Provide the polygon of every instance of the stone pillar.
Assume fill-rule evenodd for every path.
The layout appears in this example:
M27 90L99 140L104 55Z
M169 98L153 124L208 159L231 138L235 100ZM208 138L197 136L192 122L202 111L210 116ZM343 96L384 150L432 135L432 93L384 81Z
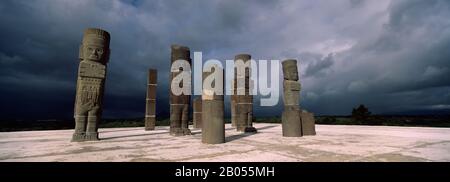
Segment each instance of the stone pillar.
M190 135L192 133L189 129L189 122L188 124L189 115L190 95L183 94L178 96L173 94L171 89L170 91L169 89L170 95L170 134L174 136ZM188 62L191 69L190 49L188 47L177 45L171 45L171 67L174 62L178 60L184 60ZM178 72L171 72L170 75L170 85L174 78L181 73L182 69ZM190 82L187 84L191 84Z
M234 76L231 82L231 89L232 95L230 96L230 100L231 108L230 106L231 112L231 121L232 127L237 127L236 122L237 118L236 109L237 105L236 102L238 97L237 94L237 69L235 66L234 71Z
M198 97L193 100L193 127L198 129L201 128L202 128L202 101L201 97Z
M147 83L146 107L145 120L145 129L146 131L155 129L156 117L156 102L157 82L157 70L155 69L149 69Z
M283 86L283 92L284 110L282 114L282 124L283 136L288 137L300 137L303 135L315 135L315 123L313 114L301 109L299 104L300 98L300 94L301 86L299 82L298 72L297 65L297 60L290 59L283 61L282 65L284 77Z
M297 60L289 59L282 62L283 72L284 76L283 85L283 92L284 110L282 114L282 132L284 137L302 137L302 128L300 110L299 103L299 99L301 86L299 82L297 64Z
M79 60L80 60L78 72L74 113L75 123L75 131L72 137L72 142L89 141L98 140L98 125L101 119L106 75L107 66L106 66L109 59L110 51L109 47L110 41L110 34L104 30L91 28L85 30L81 46L79 52Z
M236 109L236 95L232 95L231 95L230 99L231 109L230 107L231 111L231 123L232 127L236 127L236 116L237 118ZM233 93L234 94L234 90Z
M234 90L234 97L232 97L232 108L234 106L234 114L232 109L232 121L235 120L236 126L237 131L246 132L257 132L256 128L254 128L252 123L253 121L253 95L251 95L250 85L252 84L252 80L250 79L251 75L251 56L247 54L240 54L235 56L235 65L237 65L239 60L243 61L246 67L239 66L235 67ZM238 79L244 81L244 83L239 83ZM239 68L245 68L245 70L240 71ZM240 92L245 94L241 95L239 94Z
M222 89L222 94L219 94L207 88L203 88L202 97L202 143L212 144L216 144L225 143L225 133L224 110L224 97L223 93L224 89L224 73L223 68L219 68L218 65L214 65L214 72L203 72L203 80L211 74L217 73L218 77L214 83L214 88Z

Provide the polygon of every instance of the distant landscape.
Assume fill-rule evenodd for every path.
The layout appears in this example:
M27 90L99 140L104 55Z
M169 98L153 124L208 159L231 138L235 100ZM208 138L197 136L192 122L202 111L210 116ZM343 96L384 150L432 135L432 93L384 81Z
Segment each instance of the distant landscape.
M316 124L335 125L374 125L397 126L420 127L450 127L450 115L433 115L411 116L406 116L394 115L390 116L386 115L373 115L369 117L361 120L350 116L316 116ZM73 119L56 119L52 120L0 120L0 132L19 131L46 130L74 129L75 124ZM130 118L128 119L104 119L100 124L100 128L131 127L144 127L144 118ZM254 120L255 123L281 123L281 117L259 117ZM169 118L161 118L157 120L156 126L169 126ZM230 124L230 120L229 118L224 121Z

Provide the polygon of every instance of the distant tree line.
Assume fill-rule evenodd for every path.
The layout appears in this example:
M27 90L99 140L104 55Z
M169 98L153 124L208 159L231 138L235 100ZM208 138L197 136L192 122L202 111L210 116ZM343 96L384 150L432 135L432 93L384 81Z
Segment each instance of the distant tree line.
M361 103L358 107L353 108L350 116L320 116L316 117L316 123L319 124L347 125L375 125L398 126L413 126L436 127L450 127L450 115L435 116L431 115L415 116L405 116L395 115L391 116L385 115L372 115L368 107Z

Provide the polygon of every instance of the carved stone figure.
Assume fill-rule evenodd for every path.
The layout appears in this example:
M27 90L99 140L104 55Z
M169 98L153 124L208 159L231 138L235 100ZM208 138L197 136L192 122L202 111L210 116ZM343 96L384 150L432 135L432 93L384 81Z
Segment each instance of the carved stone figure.
M214 71L210 72L203 72L203 80L211 74L215 74L219 77L213 82L214 88L217 88L222 91L222 95L207 88L203 87L202 98L202 143L212 144L216 144L225 143L225 133L224 110L224 97L223 93L224 87L223 82L224 74L223 68L221 68L214 64Z
M105 85L106 73L107 68L106 65L109 59L110 51L109 47L110 41L110 34L104 30L91 28L85 30L81 46L80 45L79 56L80 61L79 65L77 83L74 114L75 122L75 131L72 138L73 142L98 140L98 125L101 119L102 111L103 97Z
M193 127L199 129L197 128L202 128L202 101L201 97L198 97L193 100Z
M283 85L283 92L284 110L282 114L282 124L283 136L288 137L300 137L303 135L315 135L315 126L313 114L306 111L302 111L299 105L301 85L298 81L299 79L297 65L297 60L293 59L289 59L282 62L283 72L284 76Z
M190 95L184 94L178 95L178 96L172 93L172 90L170 90L170 134L174 136L190 135L191 133L188 122L189 116ZM190 54L190 50L188 47L177 45L171 45L171 66L175 61L180 60L184 60L188 62L190 68L191 61ZM181 74L183 70L179 68L180 72L171 72L170 77L171 85L177 75ZM191 84L190 82L187 84Z
M300 83L298 81L297 61L293 59L289 59L282 62L283 74L284 74L283 87L283 92L284 110L282 114L282 130L283 136L288 137L302 137L302 128L300 111L299 102L299 98L301 87Z
M156 102L157 82L157 70L155 69L149 69L148 75L147 86L146 104L145 125L145 130L153 130L155 129L156 119Z
M253 95L251 95L250 85L252 84L252 80L250 78L251 71L251 67L246 67L244 71L242 72L239 71L238 68L235 68L235 77L233 83L234 86L232 100L232 123L234 119L237 131L246 132L257 132L256 128L253 127ZM249 61L251 60L251 56L248 54L240 54L235 56L235 65L241 59L246 65L250 65ZM242 84L237 80L242 80L245 82ZM240 92L245 94L239 94Z

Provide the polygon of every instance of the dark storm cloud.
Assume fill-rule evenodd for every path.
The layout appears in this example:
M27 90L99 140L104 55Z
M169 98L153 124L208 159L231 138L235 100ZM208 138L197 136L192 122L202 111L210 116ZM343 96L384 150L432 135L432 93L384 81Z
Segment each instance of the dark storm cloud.
M158 114L167 115L168 104L167 100L170 51L170 45L175 43L189 46L192 51L202 51L204 60L211 58L222 60L233 58L237 53L250 53L254 59L276 59L297 58L300 64L303 107L319 114L348 114L354 106L364 102L374 113L380 113L424 109L438 110L450 106L450 32L450 2L444 0L416 1L374 1L352 0L328 1L178 1L156 0L152 1L134 0L59 1L53 0L30 1L26 0L0 0L0 81L1 117L19 118L24 117L50 118L55 117L71 117L73 110L79 47L83 30L88 27L99 27L107 30L112 34L111 47L112 51L106 84L105 113L106 117L142 117L145 105L145 81L148 68L157 68L159 73L158 101ZM258 108L260 114L271 112L279 116L281 100L276 109Z
M320 107L332 103L340 103L346 105L366 103L377 113L386 113L413 110L447 108L450 102L448 92L450 84L450 50L450 22L447 18L450 14L450 3L446 1L393 1L388 8L388 17L381 30L371 40L361 41L349 50L337 54L336 58L337 62L329 78L318 82L317 87L321 84L332 84L334 86L312 89L310 98L319 98L313 107ZM334 111L339 113L344 111L330 107L328 112ZM329 101L324 101L325 97Z
M232 1L216 1L212 2L196 1L66 1L4 1L0 3L2 27L0 31L2 38L0 45L1 66L0 70L2 87L9 87L2 91L2 108L9 112L2 112L2 116L26 117L27 110L43 110L38 105L56 105L47 107L46 111L35 117L56 117L69 116L72 111L69 106L58 109L62 102L73 103L76 76L78 49L83 30L88 27L98 27L108 30L112 36L111 46L112 52L110 62L108 66L108 77L106 85L105 106L105 112L106 116L123 117L140 116L143 112L147 69L151 67L158 69L159 73L160 85L158 91L158 108L167 108L167 84L170 56L170 45L176 43L190 46L193 51L198 50L208 52L233 46L232 40L228 38L242 31L242 25L245 25L246 9L249 3L235 6ZM14 103L12 98L27 96L29 100L36 100L33 95L45 95L36 106L23 109L21 102ZM158 109L158 113L166 114L165 109ZM63 94L69 95L66 97L51 97ZM27 93L32 89L35 94ZM260 6L266 6L265 2Z
M325 70L333 65L333 54L331 53L327 55L328 56L322 58L320 54L303 54L299 57L301 57L301 61L309 63L305 71L304 75L305 77L314 76L320 76L324 74L326 74Z

